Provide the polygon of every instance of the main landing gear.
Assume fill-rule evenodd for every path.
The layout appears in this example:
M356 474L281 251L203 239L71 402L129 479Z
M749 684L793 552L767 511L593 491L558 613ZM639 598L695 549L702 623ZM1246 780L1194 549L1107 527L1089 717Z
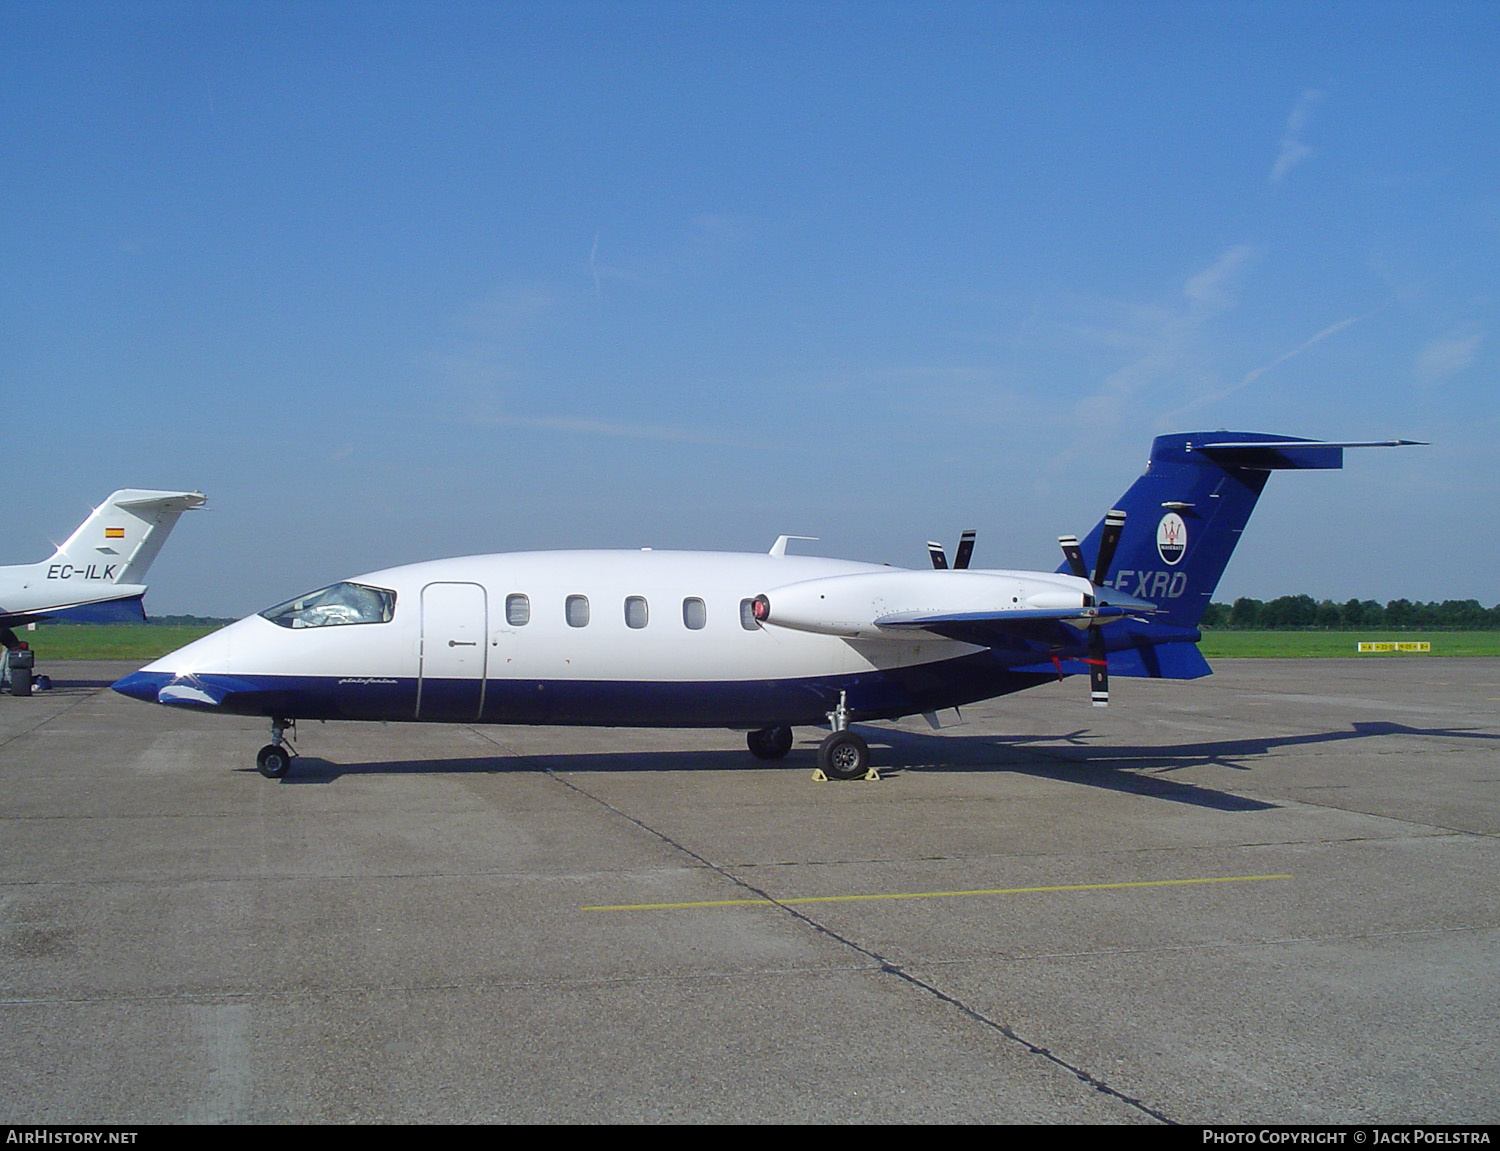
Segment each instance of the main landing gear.
M819 773L815 774L815 779L820 777L841 780L869 779L878 780L880 775L869 765L869 749L865 740L849 729L845 694L841 691L838 706L827 715L833 731L820 743L818 753Z
M869 749L864 739L853 731L834 731L821 742L818 752L818 766L825 777L837 780L850 780L880 777L869 767Z
M818 750L818 770L813 774L816 781L865 779L878 780L880 775L870 766L868 745L862 737L849 729L849 720L845 694L841 691L837 707L827 715L832 731L821 743ZM794 738L790 727L778 726L751 731L747 735L747 744L752 754L758 759L773 760L784 758L793 746Z
M261 749L257 756L257 768L263 776L273 779L283 778L289 770L294 753L287 741L284 734L289 727L295 734L295 720L276 717L271 722L271 743Z

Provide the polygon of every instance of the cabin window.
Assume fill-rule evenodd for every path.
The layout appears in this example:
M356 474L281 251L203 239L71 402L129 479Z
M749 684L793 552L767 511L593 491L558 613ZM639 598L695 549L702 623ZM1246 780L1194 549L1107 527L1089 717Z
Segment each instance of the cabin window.
M639 596L626 597L624 605L625 621L628 627L635 629L641 629L647 626L649 612L646 599Z
M505 607L507 625L519 627L529 623L530 615L529 599L525 594L515 593L507 596Z
M754 599L742 599L740 606L740 621L743 628L748 631L757 631L759 626L755 620L753 607Z
M683 620L686 627L692 630L702 630L706 625L706 603L700 598L690 597L683 600Z
M303 595L263 611L260 616L279 626L294 629L389 622L393 618L396 595L394 591L346 582L341 582Z
M581 628L588 625L590 616L589 602L586 596L580 595L569 595L566 600L566 621L569 626Z

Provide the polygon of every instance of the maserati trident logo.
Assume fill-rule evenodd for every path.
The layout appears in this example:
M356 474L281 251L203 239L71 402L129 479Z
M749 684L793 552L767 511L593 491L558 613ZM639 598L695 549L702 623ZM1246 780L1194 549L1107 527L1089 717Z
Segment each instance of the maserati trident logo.
M1184 554L1187 542L1187 531L1185 523L1181 517L1174 512L1170 512L1162 517L1157 530L1157 549L1163 561L1169 565L1176 565Z

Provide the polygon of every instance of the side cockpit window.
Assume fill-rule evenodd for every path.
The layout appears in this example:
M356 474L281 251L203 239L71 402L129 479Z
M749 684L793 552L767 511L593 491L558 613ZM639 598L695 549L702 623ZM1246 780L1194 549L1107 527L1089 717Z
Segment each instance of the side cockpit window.
M340 582L295 598L260 613L262 617L279 626L294 629L389 622L393 618L396 595L393 591L347 582Z

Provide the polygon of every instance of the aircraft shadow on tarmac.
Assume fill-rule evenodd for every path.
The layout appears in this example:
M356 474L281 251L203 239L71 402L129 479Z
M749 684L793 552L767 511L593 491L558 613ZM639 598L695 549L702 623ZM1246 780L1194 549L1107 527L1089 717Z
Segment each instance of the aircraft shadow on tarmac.
M1357 722L1344 730L1153 745L1094 744L1087 729L1041 735L931 735L920 732L860 726L872 745L885 747L892 753L879 765L882 775L894 776L909 772L1011 772L1229 811L1265 810L1278 805L1167 778L1163 774L1194 767L1218 766L1240 771L1254 770L1254 761L1282 749L1388 737L1429 737L1500 740L1500 735L1471 729L1414 727L1389 721ZM787 759L770 762L753 761L744 750L619 751L600 753L511 755L339 763L315 756L298 756L284 784L326 784L348 775L407 774L484 774L547 771L578 773L595 771L676 773L757 770L806 771L811 765L817 739L801 739Z
M1500 740L1500 735L1468 729L1420 728L1387 721L1355 722L1347 730L1151 745L1089 744L1087 729L1039 737L931 736L918 732L896 732L891 744L909 747L919 759L925 744L935 744L935 763L918 769L955 772L1003 770L1223 810L1261 810L1278 806L1198 784L1182 783L1165 778L1165 774L1195 767L1217 766L1239 771L1253 771L1255 761L1281 749L1394 736ZM995 750L1023 753L1024 758L996 760Z

